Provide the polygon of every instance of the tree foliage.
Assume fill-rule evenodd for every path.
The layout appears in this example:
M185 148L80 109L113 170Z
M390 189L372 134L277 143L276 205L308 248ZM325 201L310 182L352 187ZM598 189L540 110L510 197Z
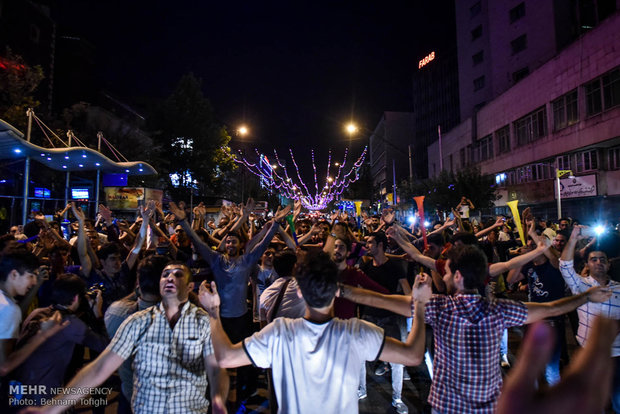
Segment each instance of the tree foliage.
M180 191L175 191L172 181L168 180L168 188L173 193L182 193L191 188L197 188L201 193L206 195L217 193L224 180L225 174L236 168L229 146L230 137L225 127L216 120L212 106L201 90L201 81L191 73L183 76L170 96L155 111L150 121L156 143L161 146L162 152L158 163L161 175L177 174L180 178ZM187 178L191 176L191 182Z
M411 200L412 197L425 195L425 200L424 204L426 210L432 210L436 209L448 212L460 202L462 196L469 198L477 209L483 209L491 207L496 199L494 181L492 177L482 175L478 167L467 167L455 173L444 170L436 177L411 183L404 181L401 186L407 198Z
M22 57L13 53L9 47L5 52L4 56L0 56L0 117L15 127L21 130L25 130L27 122L26 111L30 107L35 108L41 104L32 95L44 78L43 71L40 66L29 66Z

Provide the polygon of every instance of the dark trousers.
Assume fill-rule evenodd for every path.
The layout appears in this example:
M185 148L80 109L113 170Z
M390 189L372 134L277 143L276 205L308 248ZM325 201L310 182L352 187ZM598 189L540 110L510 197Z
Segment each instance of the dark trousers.
M246 312L244 315L231 318L221 317L222 326L224 330L233 344L240 342L247 337L251 335L252 331L252 316L250 312ZM258 373L257 369L252 366L237 367L236 388L236 398L234 399L237 403L243 400L256 390Z

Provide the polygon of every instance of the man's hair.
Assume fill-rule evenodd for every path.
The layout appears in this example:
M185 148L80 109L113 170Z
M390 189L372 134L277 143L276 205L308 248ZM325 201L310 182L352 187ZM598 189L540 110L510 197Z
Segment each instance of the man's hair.
M430 244L434 244L441 247L444 245L444 239L442 234L440 233L434 233L427 236L427 242Z
M375 241L377 244L382 243L382 247L384 252L388 245L388 242L386 234L382 231L377 231L379 232L374 232L370 233L368 237L372 237L376 240Z
M571 221L570 218L564 217L563 217L558 220L558 224L563 221L567 221L569 226L571 225Z
M78 275L68 273L59 275L53 283L50 298L50 303L57 305L67 306L71 305L76 294L80 297L86 292L86 284Z
M469 232L461 231L463 232L458 232L453 235L451 241L452 244L456 243L454 242L460 241L465 245L478 245L478 240L474 234Z
M243 240L239 232L235 231L231 231L227 233L224 238L225 239L230 236L237 238L240 242Z
M37 269L39 265L39 261L37 257L27 249L25 245L21 245L16 243L12 243L6 247L0 259L0 282L6 281L9 274L12 270L15 270L21 274L27 271L32 272Z
M451 248L447 254L447 258L450 260L449 265L450 269L453 274L458 270L464 279L464 285L465 289L476 289L483 285L488 273L488 268L486 255L476 246L472 245L464 245Z
M159 283L163 270L170 262L169 258L163 255L159 255L155 254L144 258L139 263L137 269L138 280L141 294L160 295L159 287Z
M562 235L568 241L571 235L571 229L570 231L567 227L566 229L561 230L556 233L556 235Z
M322 220L318 222L318 225L319 227L323 225L323 226L326 225L329 229L330 231L332 227L331 225L328 221L324 220Z
M337 283L338 269L336 264L332 261L327 253L321 251L317 253L309 253L301 256L297 266L297 273L295 277L307 305L314 308L322 308L328 306L334 298L337 288Z
M295 265L297 261L297 257L295 253L290 249L284 249L274 255L273 263L273 267L277 274L281 277L292 276Z
M351 252L352 244L351 240L348 238L338 237L334 240L338 240L345 244L346 250L349 252Z
M98 258L103 261L107 259L109 255L117 254L121 254L120 248L118 244L114 242L109 242L104 244L103 244L100 249L96 252Z

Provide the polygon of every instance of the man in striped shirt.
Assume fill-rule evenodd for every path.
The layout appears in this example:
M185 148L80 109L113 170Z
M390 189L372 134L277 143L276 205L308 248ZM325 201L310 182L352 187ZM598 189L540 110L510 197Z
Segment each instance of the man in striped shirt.
M208 313L187 301L192 286L190 269L182 263L170 263L163 270L160 280L160 292L162 300L159 304L133 314L120 326L110 344L99 357L79 372L67 386L80 391L99 386L129 357L133 355L134 385L132 408L135 414L167 413L171 414L206 413L210 402L205 398L208 382L210 384L213 413L226 412L225 403L228 390L228 379L225 371L218 366L213 350ZM39 411L59 414L89 394L83 393L56 396L56 400ZM27 412L38 412L32 408Z
M591 229L583 226L574 226L571 235L562 253L560 261L560 271L566 283L574 295L596 286L605 287L612 291L611 297L606 301L599 303L585 303L577 309L579 320L579 326L576 338L580 345L584 346L591 333L595 317L599 314L611 319L620 319L620 283L611 279L609 275L610 263L606 253L598 250L590 251L587 257L588 276L583 277L576 273L573 260L576 246L579 240L593 236ZM618 335L613 343L612 352L615 368L612 395L612 404L615 412L620 414L620 335Z

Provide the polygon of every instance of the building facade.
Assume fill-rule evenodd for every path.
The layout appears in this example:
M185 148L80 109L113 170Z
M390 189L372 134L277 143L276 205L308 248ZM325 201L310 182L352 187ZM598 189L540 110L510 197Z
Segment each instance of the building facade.
M384 113L369 139L369 151L370 169L373 186L382 202L391 199L395 190L396 180L405 177L410 177L413 173L413 166L410 154L411 146L414 142L415 124L413 113L407 112L384 112Z
M618 214L611 211L620 201L620 48L620 15L617 11L563 49L559 53L484 106L452 130L442 136L443 166L451 165L455 169L470 165L478 165L483 173L495 175L500 199L496 205L502 206L508 200L519 200L520 205L531 205L554 218L556 201L556 169L570 171L574 177L561 180L562 214L577 217L584 217L593 213L617 220ZM429 173L433 174L439 164L439 141L429 147ZM570 189L577 185L588 186L588 191L571 193Z

